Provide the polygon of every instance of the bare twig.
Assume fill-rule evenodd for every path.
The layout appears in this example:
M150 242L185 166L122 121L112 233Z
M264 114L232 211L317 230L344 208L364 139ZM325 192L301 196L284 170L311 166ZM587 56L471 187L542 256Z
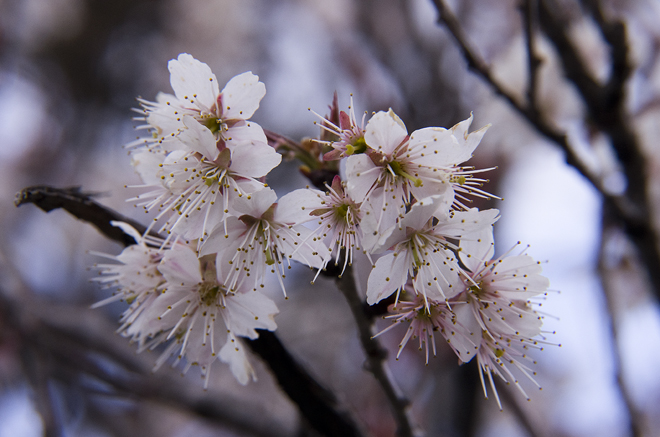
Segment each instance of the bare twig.
M497 94L504 98L541 134L558 145L566 154L567 163L577 169L596 189L602 196L605 203L623 224L626 232L640 252L640 257L645 266L650 278L656 298L660 299L660 251L657 245L657 235L652 223L647 202L646 174L644 160L636 139L629 129L630 124L624 114L623 104L610 110L618 114L613 121L604 106L591 105L598 115L599 125L610 136L624 167L629 184L626 196L613 195L605 190L600 179L591 172L569 144L565 135L559 132L545 121L541 114L520 103L495 80L487 63L479 56L477 51L471 44L457 19L443 0L433 0L440 14L439 21L445 25L455 38L470 68L485 80ZM564 33L565 25L557 20L548 25L550 11L546 9L545 1L540 1L539 5L543 7L539 12L544 29L554 32L550 36L560 53L569 78L580 87L584 100L595 98L600 101L600 86L587 73L574 48ZM619 72L620 78L626 75Z
M654 226L649 204L648 181L648 171L644 154L640 142L632 128L633 124L626 110L625 93L625 84L632 71L630 63L628 45L624 23L619 20L607 20L602 13L599 2L595 1L585 2L591 9L604 37L611 49L612 73L606 84L600 84L592 78L567 33L564 21L557 15L555 2L551 0L541 0L539 14L541 25L556 49L561 59L567 79L573 82L582 96L588 110L589 118L596 127L608 136L626 176L627 186L625 195L626 203L612 202L615 198L605 196L606 203L613 203L610 209L622 223L627 235L638 249L641 260L649 276L651 285L657 299L660 299L660 251L657 231Z
M527 92L528 106L530 110L538 114L538 87L540 68L542 64L542 58L537 54L535 40L536 42L537 6L537 0L523 0L521 7L524 24L523 28L525 33L528 67L528 88Z
M146 231L146 227L139 223L101 205L92 199L95 194L82 192L80 187L63 188L63 189L40 185L25 188L16 195L15 205L19 206L29 203L34 204L46 212L61 208L78 218L94 225L107 237L126 246L136 243L133 238L111 224L112 221L121 221L129 224L142 234Z
M456 40L469 67L491 86L495 93L501 96L542 135L551 141L559 145L566 154L566 161L573 166L596 187L599 191L603 192L602 185L596 176L592 174L570 145L565 135L552 126L536 111L530 109L529 105L520 102L495 79L488 64L478 55L478 51L473 47L458 20L443 0L432 0L439 12L439 23L444 24Z
M336 279L339 288L345 296L358 327L359 338L366 355L366 367L374 376L385 393L397 424L397 436L402 437L418 436L422 434L421 430L415 427L410 410L410 402L403 394L393 378L385 362L387 352L380 344L378 340L373 338L373 321L365 313L363 309L363 300L357 290L352 266L348 266L341 278Z
M603 213L603 223L601 233L601 244L599 249L598 266L599 278L600 278L607 309L606 311L610 330L610 334L612 345L612 353L613 371L615 378L617 388L624 405L628 413L628 426L630 430L630 435L634 437L639 437L643 436L642 414L636 407L623 377L623 364L620 353L618 339L617 316L617 311L614 297L615 291L612 286L611 282L616 270L620 269L620 265L614 266L608 265L606 258L606 246L617 226L609 222L607 211Z

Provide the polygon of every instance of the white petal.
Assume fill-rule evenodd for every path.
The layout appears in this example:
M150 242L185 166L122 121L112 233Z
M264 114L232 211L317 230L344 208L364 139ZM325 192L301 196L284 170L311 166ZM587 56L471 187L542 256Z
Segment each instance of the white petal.
M232 294L226 297L227 320L233 334L255 339L259 336L255 329L265 329L271 331L275 331L277 327L273 317L280 312L275 303L269 298L257 291L248 291L250 292Z
M158 268L169 283L179 285L185 283L187 287L194 285L202 280L199 261L194 251L185 246L177 245L170 250L166 251L162 261Z
M476 273L483 267L485 262L490 261L494 253L494 247L493 228L491 226L461 239L459 256L461 260L471 272Z
M222 113L224 119L249 119L258 108L261 100L264 96L266 92L265 85L260 81L258 77L249 71L234 77L227 83L222 92Z
M349 195L356 203L360 203L364 201L367 194L378 178L381 172L381 168L376 166L371 159L365 154L349 156L346 161L346 166L347 186L346 190Z
M161 179L158 174L160 170L160 165L164 162L166 155L159 152L145 150L137 153L131 153L131 163L145 184L148 185L161 186Z
M322 199L320 197L323 193L318 190L306 189L297 189L285 195L279 199L275 213L275 221L280 223L291 224L300 224L317 218L309 215L310 212L323 206L321 203Z
M395 148L401 144L405 139L407 135L407 131L405 126L399 117L391 110L388 112L380 111L373 116L369 121L366 128L365 139L368 146L389 156L394 152Z
M248 215L259 219L273 204L277 202L277 196L274 190L267 188L263 189L252 193L248 196L243 196L235 199L232 204L233 211L239 216L242 215Z
M267 138L261 126L255 122L249 121L247 122L240 122L228 129L223 136L225 139L227 146L230 147L234 144L238 144L247 142L260 143L267 143Z
M222 362L229 364L230 369L234 376L240 384L245 385L251 380L256 381L256 375L252 367L247 358L245 351L245 345L230 334L227 335L227 341L220 351L219 357Z
M459 211L454 213L453 217L444 220L439 217L440 221L434 228L434 234L439 235L457 238L470 233L479 232L496 222L499 218L499 210L495 209L481 210L473 208L467 211Z
M252 178L259 178L267 175L271 170L279 165L283 157L273 149L274 148L265 143L245 143L233 147L229 147L231 151L231 161L230 170L237 175Z
M219 89L216 76L212 72L208 65L197 60L187 53L181 53L176 60L169 61L168 66L170 73L170 82L175 94L179 100L188 102L192 101L197 106L204 110L208 111L216 102Z
M219 151L216 145L216 139L209 129L202 125L193 117L189 115L183 116L183 122L186 128L181 130L177 138L188 147L193 152L202 153L208 160L213 161L218 157Z
M405 253L401 252L396 257L394 253L388 254L378 259L368 278L367 293L367 304L372 305L388 297L398 289L404 286L407 281L408 275L408 271Z

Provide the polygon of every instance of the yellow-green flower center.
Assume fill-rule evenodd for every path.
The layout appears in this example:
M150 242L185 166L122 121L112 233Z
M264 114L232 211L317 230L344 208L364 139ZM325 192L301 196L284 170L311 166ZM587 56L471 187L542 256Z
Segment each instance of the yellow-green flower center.
M347 144L346 150L346 154L349 155L364 153L367 149L367 145L366 141L363 137L359 137L351 144Z
M198 290L202 303L207 306L212 306L217 304L218 296L221 290L220 286L216 283L209 282L205 282L200 285Z
M388 162L388 165L392 172L395 176L399 176L405 178L409 180L413 183L415 187L420 187L424 184L421 179L406 172L402 164L396 161Z

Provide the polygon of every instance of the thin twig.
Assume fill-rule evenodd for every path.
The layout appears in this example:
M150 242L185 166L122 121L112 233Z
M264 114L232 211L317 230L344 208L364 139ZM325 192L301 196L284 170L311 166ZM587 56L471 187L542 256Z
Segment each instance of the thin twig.
M606 246L616 226L612 223L609 223L606 210L603 215L603 223L601 233L601 244L599 249L598 264L599 279L600 278L607 309L606 313L609 325L612 348L612 357L613 371L617 389L625 407L628 413L628 426L630 431L630 435L634 437L639 437L643 436L642 413L636 408L623 376L623 364L619 347L617 321L617 312L614 295L615 291L611 284L612 277L616 270L620 269L620 265L614 266L608 265L606 258Z
M540 114L519 102L498 83L493 76L489 65L479 56L477 51L470 43L461 25L443 0L433 0L440 14L439 22L444 24L456 40L470 69L474 71L492 87L495 93L506 99L518 113L525 117L538 132L559 146L566 154L566 161L588 180L603 197L604 202L623 224L626 232L640 252L640 257L649 275L656 298L660 300L660 251L657 244L657 235L651 219L645 193L647 192L644 161L640 154L634 135L628 136L630 123L622 119L616 120L616 129L610 133L613 143L620 144L620 150L629 185L627 193L635 197L613 195L605 190L599 177L593 174L575 152L568 142L567 137L548 124ZM565 68L572 68L577 72L573 81L582 84L583 96L585 100L594 94L597 84L587 75L583 74L584 69L579 68L574 56L568 54L563 60ZM557 33L563 35L564 23L556 22L552 25L544 25L544 28L551 28ZM557 43L557 50L562 54L571 52L570 48ZM547 19L548 10L544 9L539 12L539 17L545 17L541 24ZM546 4L541 0L540 5ZM617 112L623 111L618 107ZM644 201L634 201L640 199Z
M587 108L590 121L610 138L612 146L623 169L627 182L625 196L626 204L614 203L610 209L622 223L627 235L638 249L641 260L650 279L650 283L656 298L660 300L660 248L658 244L658 233L654 225L649 197L649 172L646 164L647 160L626 109L626 83L632 72L628 41L624 23L619 20L607 20L600 7L600 3L595 1L587 1L606 41L610 45L612 70L609 80L604 84L599 83L591 77L576 48L566 31L565 20L557 16L556 2L549 0L541 0L539 4L539 16L541 25L556 49L562 62L567 79L573 83L582 96ZM606 202L614 199L606 196Z
M523 0L521 7L523 15L524 26L523 27L525 33L528 68L528 88L527 92L528 106L531 111L538 112L538 90L540 67L542 64L542 58L537 54L536 47L537 1L538 0Z
M378 340L373 338L373 321L365 313L363 309L363 301L357 289L352 267L348 265L343 275L335 281L344 295L348 303L358 328L359 338L366 355L366 367L374 376L385 393L397 425L397 437L410 437L422 435L421 430L414 425L414 421L410 409L410 403L397 385L390 371L385 362L387 352L380 344Z
M146 233L146 227L139 223L101 205L91 198L96 194L82 192L80 187L62 188L56 188L43 185L26 187L17 194L15 201L16 206L32 203L44 211L49 212L55 209L63 209L78 218L94 225L107 237L126 246L136 243L133 238L111 224L112 221L121 221L129 224L142 234Z

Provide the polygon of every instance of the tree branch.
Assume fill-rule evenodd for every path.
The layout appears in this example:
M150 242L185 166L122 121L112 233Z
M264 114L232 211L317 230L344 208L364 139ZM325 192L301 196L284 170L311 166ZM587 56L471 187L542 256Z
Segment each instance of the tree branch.
M421 435L421 430L414 426L414 421L410 411L410 402L403 394L393 378L385 362L387 352L373 336L373 320L366 315L363 309L364 303L357 290L352 266L347 266L343 275L335 281L346 298L357 325L359 334L359 338L366 355L366 367L376 379L385 393L397 424L397 437L411 437Z
M589 110L596 110L601 115L597 117L606 133L611 136L614 147L622 161L628 182L627 196L613 195L605 190L600 179L590 171L573 150L564 134L560 133L546 122L540 113L528 104L522 105L495 80L487 63L479 56L456 18L443 0L433 0L439 12L439 22L445 25L456 40L470 69L474 71L493 88L494 92L507 100L517 112L525 118L539 133L558 145L566 153L566 161L588 180L602 196L606 207L610 209L622 223L627 234L638 249L642 261L649 276L656 298L660 300L660 251L657 244L657 236L648 207L645 165L643 157L636 139L629 129L631 124L624 115L623 104L613 110L618 114L616 120L611 120L611 115L605 114L608 110L592 102ZM544 0L539 2L539 18L544 29L549 29L555 37L556 48L561 55L569 78L580 88L584 99L591 98L598 94L599 85L587 74L572 45L563 33L565 26L563 22L557 21L549 22L550 12ZM619 80L626 75L622 72L618 72Z

